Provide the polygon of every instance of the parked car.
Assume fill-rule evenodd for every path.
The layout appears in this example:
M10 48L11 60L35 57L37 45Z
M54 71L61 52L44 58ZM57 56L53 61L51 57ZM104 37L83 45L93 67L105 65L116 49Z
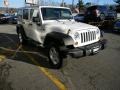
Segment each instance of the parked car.
M112 30L119 32L120 32L120 20L116 21L114 25L114 29Z
M12 24L17 24L17 21L18 19L16 15L11 15L11 17L9 19L9 23Z
M80 14L78 14L74 16L75 21L80 22L84 22L84 14L82 13Z
M85 21L87 22L92 21L96 21L94 22L98 21L102 21L106 19L114 19L114 21L117 17L117 15L116 11L108 6L103 6L105 5L101 6L103 5L94 5L96 6L91 6L86 9L85 16Z
M8 17L4 14L0 14L0 23L2 24L3 23L7 23L8 21Z

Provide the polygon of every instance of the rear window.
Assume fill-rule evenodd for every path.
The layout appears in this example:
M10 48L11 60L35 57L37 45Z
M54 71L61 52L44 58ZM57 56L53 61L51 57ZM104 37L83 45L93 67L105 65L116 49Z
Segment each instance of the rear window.
M97 6L92 6L86 9L89 10L91 11L97 9Z
M106 6L100 6L97 8L103 11L108 9L108 7Z
M24 9L23 12L23 19L24 19L28 20L29 18L29 10L28 9Z
M32 18L34 10L35 9L31 9L30 12L30 18Z
M102 11L104 11L110 8L107 6L92 6L87 9L89 10L93 10L98 9Z

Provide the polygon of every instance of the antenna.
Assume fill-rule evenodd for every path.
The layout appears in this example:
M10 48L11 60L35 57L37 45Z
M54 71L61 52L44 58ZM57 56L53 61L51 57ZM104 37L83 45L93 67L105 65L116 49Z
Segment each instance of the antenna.
M64 0L62 0L62 6L64 6Z

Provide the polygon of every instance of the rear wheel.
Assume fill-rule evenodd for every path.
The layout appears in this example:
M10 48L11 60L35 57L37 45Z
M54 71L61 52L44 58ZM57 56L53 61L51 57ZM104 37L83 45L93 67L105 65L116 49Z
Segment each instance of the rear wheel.
M23 42L23 38L21 33L19 31L18 35L19 43L22 44Z
M59 49L56 45L52 44L53 45L50 45L48 52L49 61L52 66L53 67L57 69L61 68L62 67L63 59L62 57Z
M19 44L25 44L23 45L27 44L27 39L24 33L21 32L23 31L18 30L18 34Z

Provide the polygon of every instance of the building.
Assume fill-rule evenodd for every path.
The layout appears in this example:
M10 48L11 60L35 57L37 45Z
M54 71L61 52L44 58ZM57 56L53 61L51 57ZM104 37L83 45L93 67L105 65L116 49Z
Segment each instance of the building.
M9 14L17 12L17 8L12 8L0 7L0 13L11 13Z

